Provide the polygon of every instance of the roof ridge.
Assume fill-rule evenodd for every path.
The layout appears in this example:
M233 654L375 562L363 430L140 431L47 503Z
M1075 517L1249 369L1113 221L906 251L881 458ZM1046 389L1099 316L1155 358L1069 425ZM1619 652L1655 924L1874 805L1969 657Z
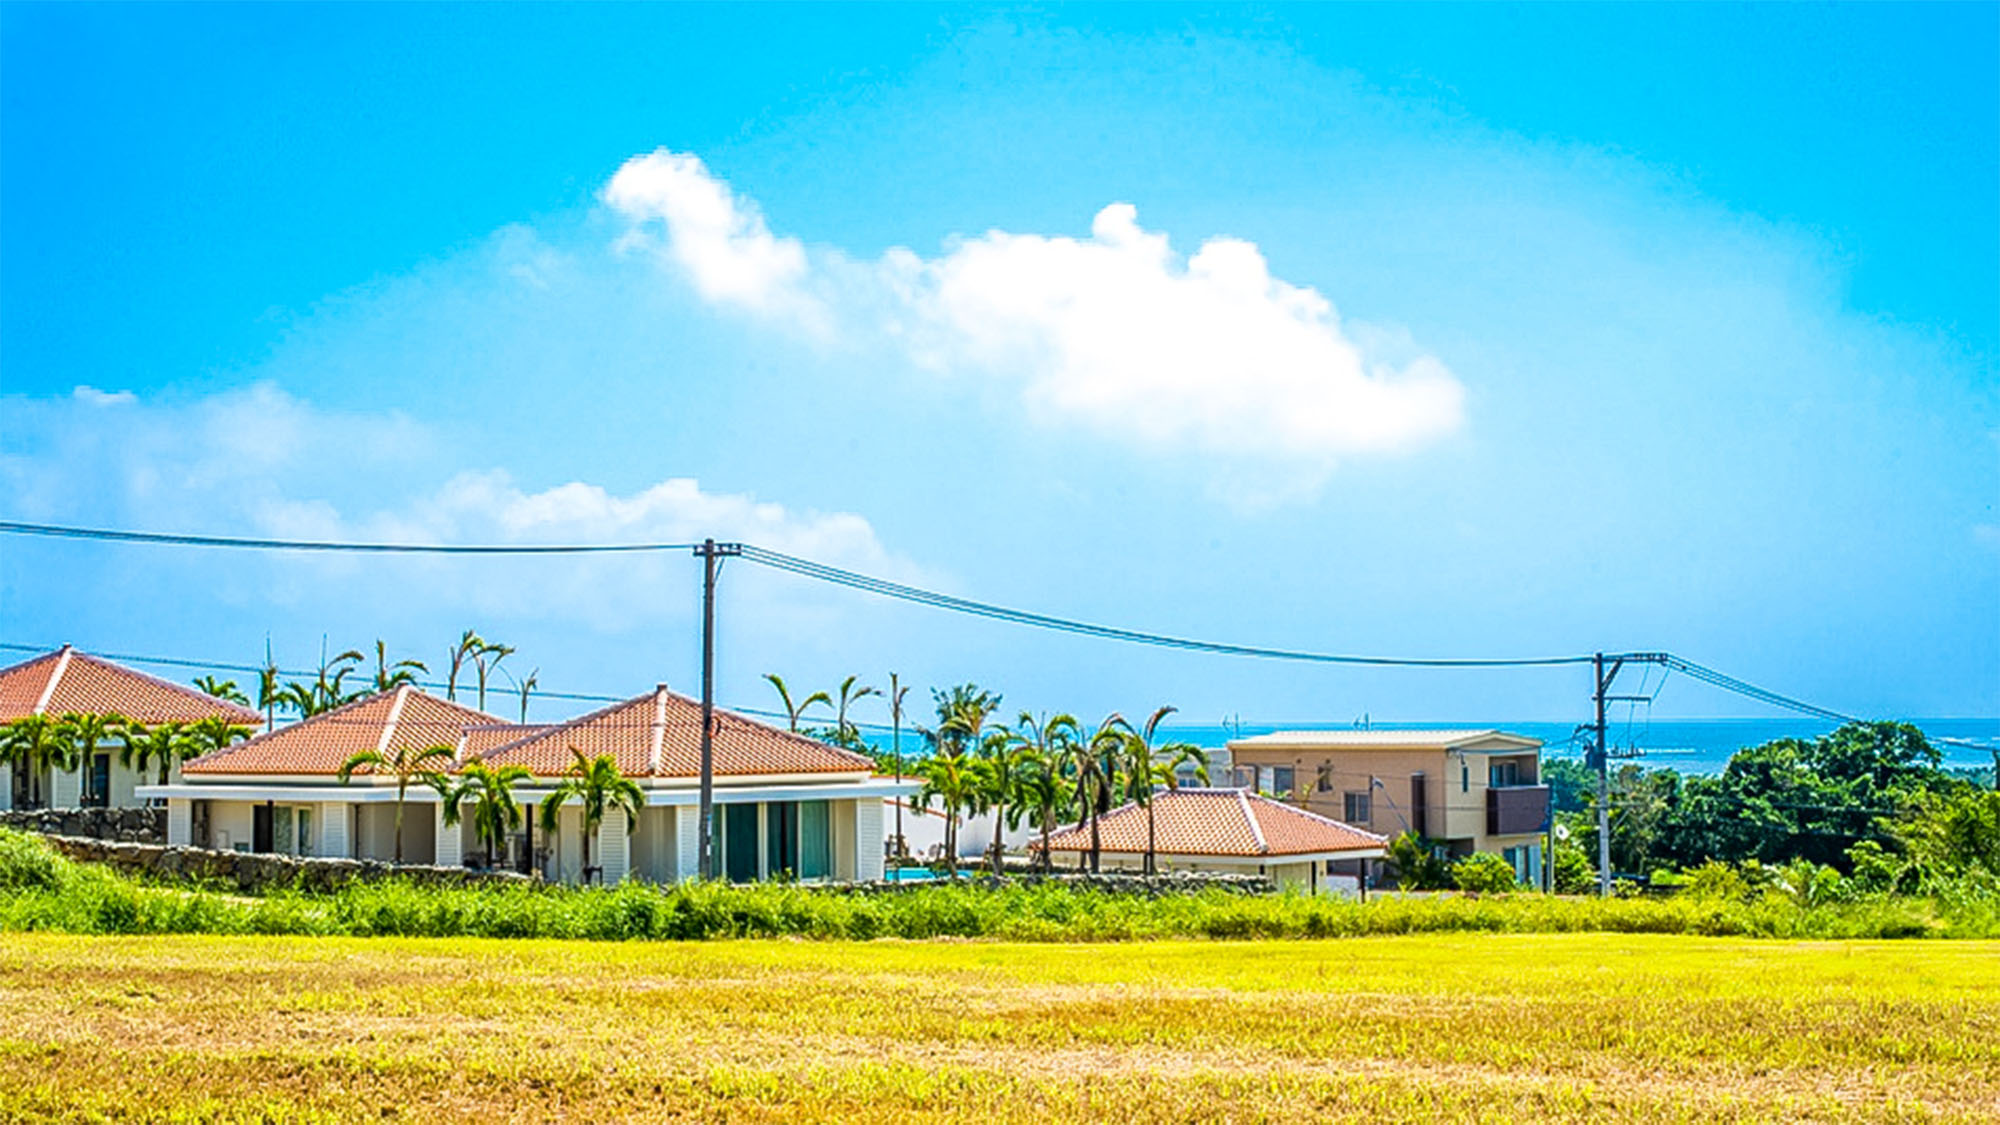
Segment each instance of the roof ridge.
M92 664L151 682L165 689L212 704L223 709L237 710L258 720L263 717L255 709L210 695L194 687L181 684L158 675L125 665L111 659L77 649L74 655Z
M663 748L666 720L666 709L668 690L662 683L656 690L654 697L655 709L649 751L649 775L657 776L662 772Z
M1246 791L1238 788L1236 794L1240 808L1244 815L1256 844L1256 851L1261 854L1268 854L1269 847L1259 822L1249 803Z
M483 760L528 742L554 735L562 731L570 730L620 710L643 702L648 696L641 695L609 703L595 710L570 719L531 730L520 737L486 750L478 757Z
M375 751L378 755L386 753L388 745L394 734L409 694L412 689L408 684L397 686L389 713L384 719L382 732L378 739Z
M52 671L31 713L38 716L44 714L62 677L66 672L73 658L75 650L66 643L58 652L56 666Z

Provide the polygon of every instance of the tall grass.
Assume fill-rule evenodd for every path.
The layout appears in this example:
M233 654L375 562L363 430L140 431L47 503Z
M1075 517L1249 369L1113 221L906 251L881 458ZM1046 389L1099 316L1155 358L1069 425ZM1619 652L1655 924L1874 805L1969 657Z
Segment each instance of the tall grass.
M1806 906L1781 895L1746 902L1705 899L1558 899L1534 894L1447 898L1380 896L1369 902L1300 895L1246 896L1214 890L1151 899L1055 885L991 887L934 885L875 895L845 895L791 885L696 884L662 888L630 883L606 890L529 886L420 887L397 881L353 885L327 895L285 891L250 898L208 889L144 884L97 866L73 863L33 837L0 831L0 930L106 934L235 934L678 940L771 937L850 940L980 938L1020 941L1121 941L1171 938L1300 939L1449 932L1615 932L1795 938L2000 937L2000 904L1982 896L1960 900L1889 897Z

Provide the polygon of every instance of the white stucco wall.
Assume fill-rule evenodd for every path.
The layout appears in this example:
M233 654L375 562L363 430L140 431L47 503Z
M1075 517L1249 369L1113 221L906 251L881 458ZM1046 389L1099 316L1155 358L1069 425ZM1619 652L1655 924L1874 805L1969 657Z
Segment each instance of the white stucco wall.
M882 877L884 865L883 828L884 805L880 800L869 799L845 803L853 805L856 830L854 878L858 880L874 880Z

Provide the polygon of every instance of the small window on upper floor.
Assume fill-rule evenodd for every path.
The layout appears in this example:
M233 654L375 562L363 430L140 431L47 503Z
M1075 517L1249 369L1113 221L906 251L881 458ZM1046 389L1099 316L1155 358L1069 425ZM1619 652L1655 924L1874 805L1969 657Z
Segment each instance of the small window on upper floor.
M1351 824L1368 824L1371 814L1371 794L1366 791L1359 792L1349 791L1344 794L1344 813L1343 820Z
M1333 791L1333 768L1331 762L1322 762L1317 767L1317 775L1316 784L1318 792L1324 793Z
M1514 761L1493 762L1489 766L1489 785L1496 788L1516 786L1520 784L1520 764Z
M1295 779L1293 767L1274 767L1272 771L1273 777L1272 790L1275 795L1281 797L1290 797L1294 791Z
M1462 792L1469 792L1469 779L1470 773L1468 764L1462 763L1461 768L1461 786Z

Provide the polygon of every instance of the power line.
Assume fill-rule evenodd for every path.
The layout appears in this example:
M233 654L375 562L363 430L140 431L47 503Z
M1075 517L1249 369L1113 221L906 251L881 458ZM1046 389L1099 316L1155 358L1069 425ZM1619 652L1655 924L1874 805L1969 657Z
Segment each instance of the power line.
M1401 667L1462 668L1555 666L1589 663L1590 656L1527 658L1403 658L1323 653L1216 642L1119 628L1003 607L884 580L746 544L742 546L741 557L764 566L883 596L1004 622L1110 640L1223 655L1331 664Z
M381 554L530 555L667 552L692 550L694 543L592 544L519 544L469 545L349 542L322 540L297 540L181 534L75 527L0 520L0 533L54 538L215 548Z
M727 544L746 559L766 567L882 596L1003 622L1109 640L1221 655L1311 663L1384 667L1451 668L1551 667L1591 663L1592 655L1531 658L1406 658L1324 653L1217 642L1120 628L1004 607L881 579L747 544ZM530 545L472 545L357 543L325 540L288 540L175 534L0 521L0 533L75 539L221 548L332 552L509 555L661 552L701 549L698 543ZM1611 654L1610 659L1645 664L1658 664L1715 687L1774 707L1837 722L1866 721L1754 685L1735 677L1665 652ZM1992 747L1964 740L1934 739L1948 745L1991 752Z

